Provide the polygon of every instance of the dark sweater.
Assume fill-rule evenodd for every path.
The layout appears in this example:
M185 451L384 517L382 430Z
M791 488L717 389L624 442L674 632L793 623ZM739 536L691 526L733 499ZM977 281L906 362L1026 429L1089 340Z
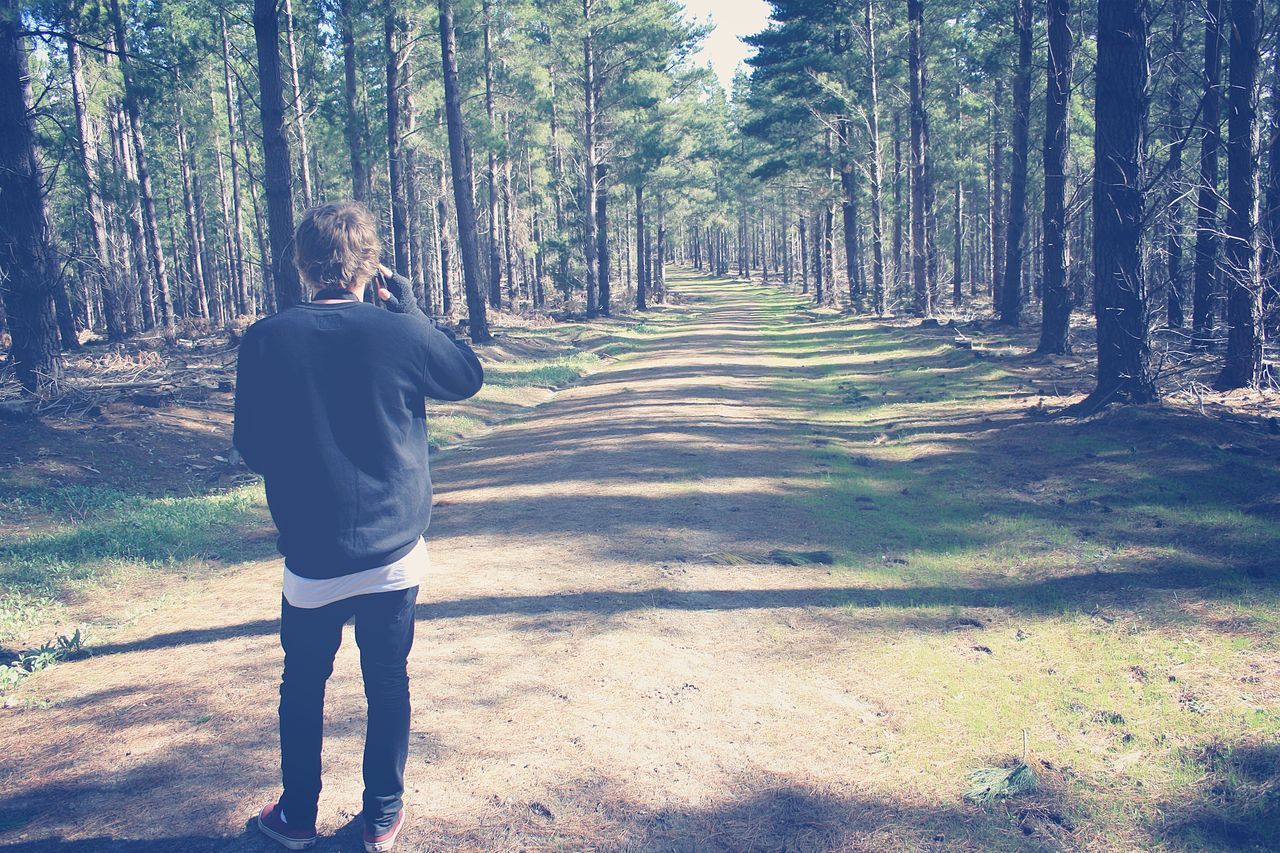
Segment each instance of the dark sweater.
M334 304L300 304L254 323L246 332L239 349L235 409L234 444L249 467L264 476L269 509L279 532L279 548L290 571L304 578L326 579L386 565L409 553L429 526L431 503L425 398L454 401L472 397L483 384L483 369L469 346L436 326L418 309L407 281L398 277L384 284L398 299L387 302L391 310L352 300Z

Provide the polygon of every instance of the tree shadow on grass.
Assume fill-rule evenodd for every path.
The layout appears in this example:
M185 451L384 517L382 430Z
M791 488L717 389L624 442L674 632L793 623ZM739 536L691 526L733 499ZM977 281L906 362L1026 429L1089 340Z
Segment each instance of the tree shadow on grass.
M660 587L623 591L564 592L541 595L493 595L418 604L415 616L421 622L431 622L499 616L541 617L578 614L605 621L632 612L647 610L714 611L808 609L846 612L855 627L943 632L953 628L946 614L901 612L940 608L1002 608L1016 615L1046 615L1093 605L1135 604L1155 592L1197 590L1205 597L1236 595L1242 587L1270 591L1280 588L1280 579L1253 579L1230 568L1162 562L1152 566L1135 566L1125 571L1096 572L972 586L909 585L894 587L858 586L821 586L768 589L676 589ZM278 620L266 619L210 628L175 631L131 641L94 645L92 656L112 655L219 642L229 638L270 635L278 630Z
M1160 806L1163 824L1151 827L1153 835L1180 846L1196 849L1259 851L1280 849L1280 744L1262 741L1227 744L1213 739L1190 752L1189 759L1204 772L1182 798L1170 799Z
M741 781L746 794L704 807L649 807L627 799L612 783L590 784L564 789L550 807L539 802L500 802L482 820L408 823L399 847L410 850L585 849L651 851L715 851L750 853L782 850L843 851L928 848L1026 850L1059 849L1061 839L1018 816L1018 809L1002 806L982 809L964 804L932 804L871 797L854 797L820 791L775 776L763 782ZM116 834L76 840L53 838L17 842L4 848L17 853L165 853L188 850L197 853L242 853L280 849L259 834L250 819L239 835L180 835L128 838L123 835L151 835L144 826ZM344 853L362 850L357 818L332 833L325 833L313 849L320 853Z

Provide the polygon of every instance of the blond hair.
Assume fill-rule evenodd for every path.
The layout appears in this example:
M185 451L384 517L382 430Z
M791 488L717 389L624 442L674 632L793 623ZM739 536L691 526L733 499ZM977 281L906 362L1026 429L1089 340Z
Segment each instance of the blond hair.
M303 279L313 288L353 288L369 281L378 270L381 247L374 218L360 202L345 201L329 203L308 210L296 228L294 244L294 263Z

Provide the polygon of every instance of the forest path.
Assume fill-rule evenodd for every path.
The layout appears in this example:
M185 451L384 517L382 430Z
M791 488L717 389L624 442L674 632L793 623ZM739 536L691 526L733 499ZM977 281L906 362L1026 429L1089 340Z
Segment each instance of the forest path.
M420 596L418 634L410 665L414 703L405 849L667 844L676 839L714 845L760 834L793 840L825 829L801 788L853 795L866 757L847 732L877 713L843 686L841 647L852 639L813 613L833 583L829 568L740 563L778 548L809 551L823 544L806 496L814 470L802 403L775 390L775 379L798 371L796 357L770 352L770 333L798 299L769 288L676 274L670 282L682 305L652 318L636 354L587 377L523 420L442 455L434 464L438 503L430 535L434 569ZM201 598L167 604L86 660L49 670L42 691L57 707L22 715L4 739L23 753L0 829L24 849L267 850L244 825L247 814L276 795L277 562L268 561L211 582ZM321 850L356 849L363 706L356 653L349 629L329 688Z
M1034 399L1077 379L1080 366L952 346L952 332L840 317L774 287L672 271L673 304L610 331L621 356L523 417L436 457L431 574L421 593L411 670L414 711L403 850L651 850L1150 849L1170 838L1194 846L1231 846L1278 826L1252 812L1218 811L1215 789L1247 771L1220 761L1186 783L1186 755L1221 755L1224 742L1250 768L1280 762L1264 733L1280 731L1265 707L1280 702L1273 522L1248 507L1280 490L1273 439L1178 411L1128 409L1088 423L1044 418ZM19 851L270 851L247 818L276 795L279 560L264 559L179 585L109 636L91 638L92 657L53 666L30 680L45 706L11 711L0 730L0 846ZM357 850L364 707L356 649L349 632L330 682L320 851ZM1019 756L1025 732L1040 764L1036 794L985 809L963 801L971 770Z

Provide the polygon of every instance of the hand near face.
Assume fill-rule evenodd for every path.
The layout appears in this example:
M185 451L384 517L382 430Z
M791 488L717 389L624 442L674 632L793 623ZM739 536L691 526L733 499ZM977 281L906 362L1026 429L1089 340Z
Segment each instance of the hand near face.
M379 264L378 272L373 282L377 296L384 301L394 298L392 294L385 286L385 282L389 280L393 276L393 272L387 266Z

